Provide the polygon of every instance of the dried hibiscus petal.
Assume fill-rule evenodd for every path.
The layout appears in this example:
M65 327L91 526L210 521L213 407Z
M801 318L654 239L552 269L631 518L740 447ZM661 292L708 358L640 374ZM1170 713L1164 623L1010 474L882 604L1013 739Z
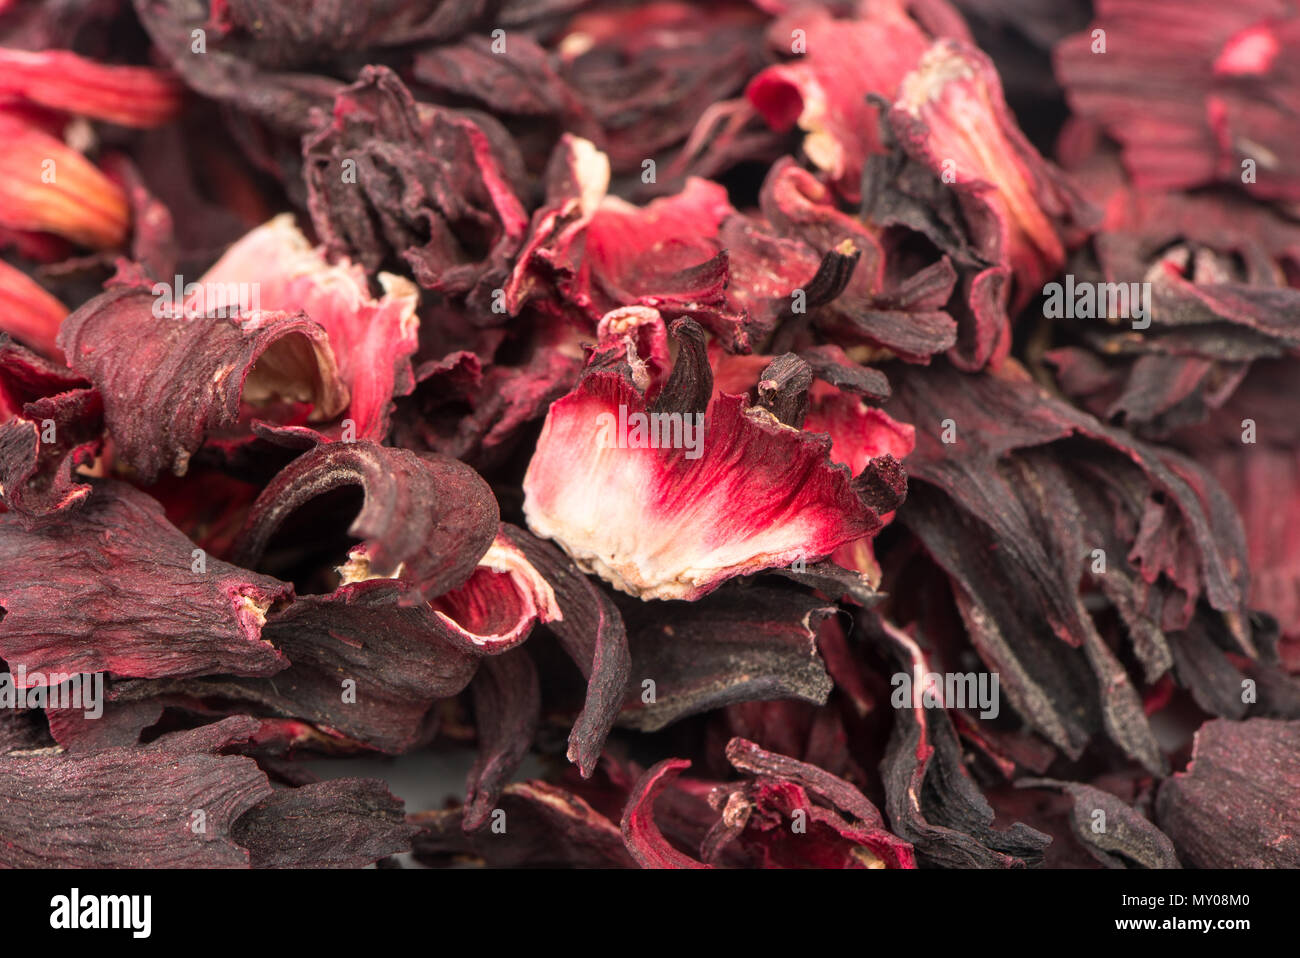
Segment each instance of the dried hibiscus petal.
M673 327L683 344L669 382L652 405L638 389L625 357L604 365L596 352L578 388L552 406L524 482L524 511L533 532L558 541L581 566L600 575L620 590L644 598L698 598L734 576L826 556L840 545L878 531L881 520L849 473L827 459L827 442L785 425L761 407L749 407L742 397L724 394L708 404L712 378L698 325L681 319ZM667 423L669 436L659 434Z
M496 655L514 648L525 640L536 622L546 623L563 617L551 585L504 532L499 534L480 559L474 573L461 585L433 599L432 605L450 640L470 653Z
M748 77L762 64L762 17L748 4L729 0L704 7L663 0L637 5L599 5L581 12L566 24L556 41L559 74L578 97L601 148L610 154L615 171L643 169L644 159L684 139L716 103L739 93Z
M50 516L30 530L12 513L0 515L0 605L6 612L0 623L0 655L13 666L26 668L29 684L44 684L35 674L107 671L139 677L186 676L222 672L244 675L271 675L286 667L286 659L264 636L267 614L273 604L291 598L292 587L275 579L246 571L206 555L167 522L159 505L145 494L119 481L97 482L82 508Z
M348 405L347 387L339 378L335 356L324 329L302 313L255 310L235 316L175 313L159 305L165 301L136 283L124 282L86 303L64 322L58 339L72 367L94 383L104 398L105 419L119 462L147 482L166 469L182 476L206 439L247 430L247 422L259 414L328 422Z
M1173 844L1166 835L1124 801L1104 790L1085 784L1047 780L1020 779L1018 787L1052 787L1061 789L1073 799L1070 818L1075 837L1100 861L1109 867L1121 868L1132 862L1137 867L1157 869L1180 868ZM1103 822L1106 826L1100 829L1093 827L1093 822Z
M524 867L538 865L581 867L631 867L633 863L624 846L618 826L600 813L581 797L549 783L534 780L505 786L497 805L505 814L513 840L504 842L488 831L463 832L460 809L422 812L410 816L411 823L422 828L413 841L416 858L434 865L471 854L495 867Z
M51 358L61 359L62 355L55 342L59 327L69 311L56 298L28 276L5 261L0 260L0 331L8 334L28 346Z
M276 791L252 759L221 751L252 735L258 723L242 716L192 731L176 733L140 748L109 748L78 756L12 753L0 759L0 781L9 800L0 807L0 829L7 839L0 862L9 867L261 867L312 866L359 867L407 848L411 831L401 820L401 806L378 781L339 781ZM83 808L107 803L113 811L87 820ZM191 827L201 811L204 828Z
M963 867L1022 867L1039 862L1050 838L1019 822L1004 830L993 828L994 812L965 767L960 745L946 711L914 707L897 711L898 716L881 769L887 798L886 812L896 834L914 846L919 863ZM922 676L929 670L923 654L913 638L884 619L877 619L872 629L907 673ZM919 705L923 691L919 682L912 687L913 705ZM932 774L944 784L927 788L927 779Z
M653 701L631 699L621 715L621 724L653 732L687 716L744 701L787 697L824 705L832 685L814 641L819 623L834 610L818 600L759 585L744 589L725 588L693 604L674 603L666 609L628 610L633 674L655 683Z
M1291 5L1255 0L1226 7L1207 2L1188 7L1165 0L1137 3L1130 0L1102 0L1094 6L1097 19L1085 32L1064 39L1056 49L1056 70L1075 113L1099 121L1122 146L1126 166L1141 188L1189 188L1216 181L1246 184L1251 192L1293 203L1300 198L1300 178L1287 145L1299 80L1287 50L1293 49L1300 32L1300 19ZM1182 25L1175 44L1162 45L1172 13ZM1256 176L1241 176L1247 160Z
M739 783L713 784L677 778L691 763L681 759L667 759L647 771L631 790L621 824L628 851L643 868L702 868L723 865L774 867L878 868L915 868L916 862L910 845L889 832L876 807L850 783L818 768L763 749L742 738L734 738L726 745L726 756L734 769L751 777ZM700 840L700 860L676 847L685 841L666 838L655 818L655 803L661 798L693 800L704 795L718 817Z
M74 479L74 468L89 464L101 447L103 400L82 378L0 336L0 499L9 509L32 517L73 507L85 499L91 487Z
M628 851L642 868L671 868L700 869L713 867L675 848L663 834L655 820L654 808L656 799L671 786L684 769L691 768L691 761L682 759L665 759L646 771L631 793L621 824L624 841Z
M528 219L512 184L517 156L507 155L501 137L493 137L468 116L418 103L392 72L383 67L365 67L358 82L338 95L331 120L307 138L304 146L310 210L315 227L330 251L353 256L371 272L400 253L422 286L455 296L471 295L477 303L487 303L492 290L503 285L509 262L522 242ZM345 162L354 170L350 178L345 172Z
M49 232L94 249L119 247L126 238L129 222L129 211L124 192L78 152L12 108L0 105L0 137L7 146L0 158L0 227L18 230Z
M859 199L862 168L868 154L882 152L877 132L877 112L866 96L875 93L892 99L902 81L930 46L931 37L906 11L903 2L862 3L857 16L842 20L825 9L809 6L788 15L771 26L770 36L788 48L795 37L803 58L766 68L750 81L745 95L768 123L781 131L797 125L804 132L803 149L811 161L825 173L847 200Z
M903 401L914 421L932 424L917 433L917 450L907 461L916 482L906 519L934 558L955 581L954 597L977 651L1001 676L1008 699L1034 728L1068 754L1079 755L1091 735L1102 728L1126 752L1156 774L1166 766L1126 669L1111 652L1081 594L1082 557L1099 547L1109 563L1106 575L1092 568L1088 580L1112 602L1128 629L1134 649L1151 681L1168 671L1178 653L1201 648L1200 629L1213 629L1227 647L1253 659L1261 655L1245 610L1244 545L1235 515L1209 477L1184 458L1126 436L1047 396L1008 368L1003 376L962 376L950 370L909 371L894 398L911 392L925 378L941 392ZM935 410L943 408L970 429L962 443L944 443ZM963 505L957 514L927 488L931 482ZM1182 668L1179 677L1195 687L1207 671ZM1100 443L1102 448L1058 443L1072 434ZM1021 582L1014 595L998 591L996 581ZM1092 683L1079 682L1081 668L1096 675ZM1208 661L1224 660L1219 650Z
M801 356L772 357L757 355L734 357L715 353L711 358L715 371L714 394L754 392L759 404L775 413L779 420L813 434L824 434L831 439L830 459L847 467L856 476L873 476L873 508L880 512L883 525L892 520L891 500L901 501L906 492L905 476L887 464L905 459L914 449L914 428L897 422L881 409L869 407L855 392L888 392L888 383L879 372L855 365L837 347L814 347ZM870 536L838 547L831 557L840 567L861 573L869 590L880 584L880 570L871 549ZM807 354L821 372L813 383L814 368L802 357ZM777 411L784 406L799 409L798 413ZM845 384L849 388L841 389L823 376Z
M464 827L468 831L476 830L485 824L510 778L517 770L531 745L538 723L541 701L537 672L525 650L516 650L507 655L491 658L485 661L472 686L480 753L469 775L466 789Z
M448 642L428 606L403 604L408 592L398 581L372 579L344 585L328 596L304 595L268 620L263 633L292 664L272 679L216 677L132 687L131 697L148 695L157 703L179 695L223 704L223 710L291 718L380 751L399 753L415 746L425 738L427 713L436 701L459 694L470 682L479 667L477 661Z
M256 290L258 306L267 310L302 311L325 330L338 367L338 376L347 389L349 398L343 421L327 428L328 437L380 441L386 436L393 398L408 394L415 385L409 359L417 349L418 320L415 315L419 292L409 280L383 272L377 277L385 293L378 299L371 297L364 271L345 260L331 264L309 244L288 216L280 216L237 241L199 280L199 290L244 287ZM290 433L302 439L319 439L322 433L304 426L267 426L270 434Z
M1157 796L1156 821L1170 837L1184 862L1197 868L1296 867L1300 854L1296 826L1298 777L1296 740L1300 730L1296 722L1255 719L1240 724L1219 720L1206 723L1197 734L1192 760L1186 771L1164 781ZM1230 820L1223 815L1224 808L1234 809Z
M729 842L753 846L765 864L826 867L915 868L915 859L911 845L888 831L879 810L851 784L817 767L763 749L742 738L733 738L726 747L726 756L736 770L751 775L755 780L742 791L723 785L716 790L710 800L725 811L720 831L706 840L715 855ZM807 814L808 831L799 835L785 825L799 810ZM748 828L736 829L728 819L743 817Z
M1069 178L1035 151L1010 115L993 64L979 51L954 39L937 41L903 82L885 118L891 143L897 141L899 153L871 161L865 177L864 212L877 226L903 226L925 236L958 265L961 277L955 304L960 334L951 355L966 370L999 363L1010 351L1010 322L1064 263L1067 246L1096 216Z
M1009 264L1018 281L1017 303L1024 303L1065 260L1061 225L1079 199L1070 192L1061 174L1037 155L1009 116L992 63L976 51L953 41L937 42L903 81L891 115L891 126L905 148L928 163L937 175L948 169L952 175L944 180L972 197L966 211L975 225L977 244L989 261Z
M587 688L584 704L569 736L567 755L585 777L591 776L624 699L630 670L630 657L625 626L619 611L609 596L583 575L576 565L553 546L514 526L503 525L503 533L525 556L553 591L560 615L545 624L586 678Z
M273 535L294 512L321 495L346 487L359 487L363 496L362 506L349 527L349 534L362 541L340 570L343 585L378 578L396 578L412 589L414 598L435 598L467 582L495 539L499 517L497 503L486 483L469 467L448 458L359 442L325 444L305 453L278 474L254 504L236 546L236 554L244 565L256 566L264 556Z
M954 345L958 325L945 309L957 282L957 274L946 257L919 268L897 264L901 257L890 255L892 245L878 228L837 208L831 189L786 157L773 165L760 190L760 203L764 216L780 234L797 238L824 259L851 248L858 259L845 283L824 305L811 301L810 323L833 342L884 357L891 354L908 361L923 362Z
M339 779L278 790L235 820L231 829L231 841L248 850L251 868L361 868L408 849L415 830L404 821L402 801L394 797L380 779Z
M729 258L717 236L723 223L734 212L721 185L693 177L679 194L655 200L641 208L616 197L605 196L580 233L567 239L569 245L561 250L563 275L573 277L566 282L565 296L596 319L618 306L641 305L656 308L668 315L692 315L713 331L738 344L749 341L741 317L728 307L726 296Z
M69 51L47 51L37 52L0 48L0 97L12 96L53 109L134 127L158 126L168 121L179 111L182 86L168 73L150 68L99 64Z

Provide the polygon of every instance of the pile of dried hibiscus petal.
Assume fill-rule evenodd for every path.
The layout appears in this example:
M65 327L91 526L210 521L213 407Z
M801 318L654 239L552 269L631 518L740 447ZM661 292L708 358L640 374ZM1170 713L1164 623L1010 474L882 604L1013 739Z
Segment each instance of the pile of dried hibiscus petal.
M479 861L495 867L1300 867L1300 307L1300 4L1282 0L786 0L387 0L347 5L228 0L0 1L0 866L322 866ZM461 752L475 755L463 791L444 807L409 807L380 779L330 775L336 760L397 755L407 768Z

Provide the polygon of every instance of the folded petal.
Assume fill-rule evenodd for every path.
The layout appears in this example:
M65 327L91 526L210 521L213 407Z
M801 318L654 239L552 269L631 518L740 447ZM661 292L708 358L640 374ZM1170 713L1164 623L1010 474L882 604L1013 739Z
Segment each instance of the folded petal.
M428 738L428 713L436 701L453 697L465 689L478 670L477 660L449 644L427 604L402 604L408 590L401 583L381 578L346 584L329 595L304 595L270 618L263 633L292 663L272 679L216 677L131 687L131 699L167 704L183 697L205 702L224 713L233 712L290 719L335 737L345 737L353 749L362 746L393 754L408 750Z
M503 146L467 115L418 103L394 73L384 67L365 67L357 83L341 92L335 100L333 115L303 143L310 209L315 229L331 253L354 256L370 273L400 254L421 286L453 296L472 295L476 303L489 306L493 289L503 287L511 261L522 243L528 217L515 192L509 167L519 165L518 156L502 156Z
M516 650L507 655L491 658L485 661L473 684L473 695L479 754L468 776L463 824L466 831L474 831L485 825L504 788L519 767L532 745L540 716L541 696L536 668L524 650Z
M1120 798L1102 789L1081 783L1046 780L1023 779L1017 782L1018 787L1052 787L1062 789L1073 801L1070 818L1075 837L1091 854L1108 867L1117 868L1129 867L1155 869L1179 868L1178 856L1169 838L1147 819ZM1102 828L1094 827L1100 821Z
M472 655L497 655L514 648L526 640L536 622L546 623L563 617L550 584L503 531L495 539L468 580L455 588L433 599L432 604L435 612L446 628L450 640Z
M556 604L561 614L546 624L587 681L586 700L569 736L567 758L579 767L582 777L591 777L606 739L623 703L628 683L630 660L625 626L619 611L609 596L584 576L575 564L553 546L512 525L503 524L503 533L527 558L553 591Z
M657 731L685 717L740 702L791 698L824 706L833 685L815 644L818 624L835 610L814 598L756 585L743 589L725 588L694 603L673 603L649 609L629 609L632 674L638 678L643 694L629 697L619 723L647 732ZM648 701L644 691L648 680L653 692Z
M665 838L655 820L655 800L672 785L683 770L691 767L691 761L683 759L665 759L646 771L634 787L628 800L621 824L624 842L628 851L642 868L653 869L666 868L703 869L712 867L680 851Z
M800 59L766 68L749 82L745 94L769 125L778 130L788 130L797 125L804 132L803 151L850 202L859 199L861 174L867 154L879 152L877 108L866 100L873 93L892 98L904 76L914 68L930 44L931 38L904 10L902 3L863 4L860 16L843 20L820 8L804 9L774 25L771 32L791 47L791 37L798 35Z
M301 233L287 213L250 232L231 247L199 280L200 289L236 288L243 283L256 290L258 306L266 310L302 311L325 330L337 362L339 379L348 387L349 403L341 413L352 425L332 424L324 431L333 440L345 434L352 439L381 441L386 435L394 397L408 394L415 387L410 358L416 351L419 324L416 314L418 290L410 281L386 272L377 277L385 293L378 299L371 297L364 270L344 258L331 264ZM314 439L323 437L317 430L299 426L279 428Z
M552 405L524 482L524 511L533 532L558 541L583 568L595 572L620 590L644 598L699 598L733 576L826 556L838 546L880 529L880 517L860 496L849 471L828 461L828 442L783 424L766 410L748 406L741 396L720 395L703 411L711 379L702 347L697 354L683 348L668 384L652 408L634 385L630 369L591 367L575 391ZM676 379L683 398L673 396Z
M340 570L343 584L378 578L396 578L412 589L411 602L438 597L467 582L493 543L500 515L490 488L470 467L449 458L360 442L323 444L299 457L277 475L256 500L234 550L240 562L254 567L264 558L272 538L295 512L313 500L335 490L358 486L363 496L362 506L348 527L348 534L362 541Z
M120 461L147 483L165 469L183 476L192 457L209 437L248 434L248 421L260 414L273 418L329 421L348 405L348 392L337 371L336 358L324 330L304 314L257 310L231 316L224 307L210 315L171 312L165 293L151 293L136 285L116 286L85 304L64 322L59 339L72 367L94 383L105 399L105 418Z
M1038 863L1051 838L1018 821L1005 829L994 828L994 811L971 776L964 761L961 747L945 710L921 707L922 689L919 682L912 687L911 708L899 709L881 769L886 797L885 808L894 833L914 846L918 863L944 867L1014 868ZM910 675L924 675L928 667L920 648L912 638L883 618L873 619L872 634L882 640L890 659Z
M0 336L0 499L7 508L26 516L39 516L77 506L90 493L90 486L74 479L74 470L81 466L89 466L102 447L103 406L100 394L78 375Z

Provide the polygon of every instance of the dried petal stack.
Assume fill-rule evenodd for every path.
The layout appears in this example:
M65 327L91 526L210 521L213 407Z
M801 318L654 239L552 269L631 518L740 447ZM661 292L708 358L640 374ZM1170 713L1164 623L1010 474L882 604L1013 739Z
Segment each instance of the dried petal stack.
M0 3L0 753L0 867L350 867L394 863L637 868L1300 867L1300 277L1300 10L1292 2L933 0L527 0L408 0L328 5L157 0L81 5ZM465 787L444 808L411 807L378 779L318 778L321 761L382 754L418 768L436 751L474 753Z

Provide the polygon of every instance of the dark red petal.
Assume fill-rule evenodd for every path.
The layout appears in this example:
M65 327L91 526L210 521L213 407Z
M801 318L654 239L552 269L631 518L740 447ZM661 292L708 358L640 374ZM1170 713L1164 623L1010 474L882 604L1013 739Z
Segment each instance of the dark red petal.
M642 172L642 161L681 141L715 104L739 93L745 82L763 64L762 37L763 17L747 3L716 3L703 7L664 0L635 5L588 6L569 21L555 42L560 75L579 97L584 109L582 130L592 121L598 129L589 134L609 154L616 172Z
M9 800L0 805L0 827L8 839L0 850L0 859L6 867L248 867L250 854L230 838L234 821L273 793L265 775L250 758L218 755L218 751L251 735L257 722L241 716L193 731L175 734L140 748L109 748L83 756L49 755L10 756L0 762L0 781ZM203 830L190 828L202 811ZM87 807L100 809L101 814L87 817Z
M363 541L343 570L345 583L379 577L397 577L414 589L413 598L435 598L466 582L493 542L499 521L498 507L489 487L470 467L449 458L360 442L324 444L302 455L277 475L257 499L235 549L241 563L255 567L261 559L273 534L296 509L327 492L346 486L360 486L365 502L349 529L349 534Z
M344 780L276 792L252 759L220 752L256 734L258 722L242 715L188 732L175 733L138 748L108 748L80 755L15 753L0 759L0 782L9 800L0 807L0 828L8 838L0 853L0 863L8 867L97 867L102 868L344 866L358 867L407 848L410 831L400 819L401 807L378 782ZM104 813L88 818L83 811L91 805ZM308 840L326 834L329 842Z
M40 516L79 505L90 492L90 486L73 478L76 467L89 464L101 448L102 420L102 400L82 378L0 335L0 499L7 508L27 516Z
M343 84L331 77L304 72L280 72L260 66L248 57L249 50L243 37L227 45L210 10L200 9L179 0L140 0L137 17L153 41L153 50L170 60L171 66L188 87L217 102L231 105L231 123L236 121L235 113L246 114L241 120L255 119L273 130L296 139L312 129L317 112L327 110ZM351 44L352 38L349 30L313 32L306 42L314 62L321 44L331 39ZM257 8L261 26L268 26L267 15L279 30L287 24L267 6ZM280 33L266 48L254 41L253 49L268 49L274 59L287 48ZM195 30L202 30L207 53L194 54Z
M336 97L332 118L304 140L309 203L315 229L332 253L354 256L372 273L394 254L404 257L420 286L459 296L473 293L475 301L488 306L493 289L504 285L510 262L522 243L528 217L515 193L509 168L518 166L518 157L501 157L501 145L470 117L417 102L395 74L384 66L363 67L359 80ZM344 161L352 163L352 179L345 177Z
M620 718L620 723L651 733L685 717L740 702L775 699L794 699L824 705L833 685L818 654L815 639L818 623L835 610L824 603L797 593L754 585L747 588L725 588L693 604L675 603L662 607L629 610L633 690ZM653 695L647 703L645 682L652 682Z
M533 215L526 241L516 260L511 276L505 287L505 302L511 314L516 314L533 297L559 298L559 283L572 280L572 265L569 256L570 246L577 241L598 209L608 190L610 174L608 158L590 142L566 133L556 145L546 169L546 201Z
M1210 721L1197 732L1192 760L1186 771L1164 781L1156 801L1156 822L1171 837L1184 863L1194 868L1295 868L1300 866L1300 722L1254 719L1244 722Z
M6 611L0 623L0 653L11 665L28 670L28 684L40 684L30 674L110 671L119 675L145 677L188 676L222 672L244 675L271 675L286 667L286 660L262 635L271 604L292 597L292 587L273 579L237 568L210 556L194 556L194 545L166 521L161 507L144 493L122 483L108 481L97 483L83 508L49 517L33 530L25 529L13 514L0 515L0 604Z
M827 867L916 868L912 846L889 832L879 811L854 785L813 765L762 749L753 742L737 737L727 743L726 756L736 770L753 775L757 781L744 792L754 807L748 818L756 834L740 836L742 843L761 844L764 860L770 863ZM809 830L801 835L786 828L786 821L798 809L807 814ZM839 814L810 801L810 794L833 806ZM780 822L771 822L764 813L769 810L778 812Z
M483 662L472 686L479 753L467 780L463 828L473 832L486 824L501 795L502 790L519 767L531 746L538 724L541 705L541 696L536 668L524 650L514 650L507 654L489 658Z
M557 245L555 259L560 277L558 284L563 297L596 320L615 308L634 305L653 307L668 316L692 316L737 352L746 350L750 341L749 319L726 297L730 274L730 256L719 235L723 223L734 214L724 187L711 181L690 177L681 192L638 207L616 196L605 196L582 229L565 234L565 245Z
M45 712L50 733L59 746L68 753L94 751L105 748L134 746L139 744L142 731L158 723L168 704L160 699L146 699L138 701L116 701L118 684L107 686L103 712L97 717L89 717L84 708L47 706Z
M1058 787L1073 799L1070 818L1075 837L1091 854L1108 867L1115 868L1132 867L1154 869L1181 868L1171 840L1130 805L1109 792L1086 784L1048 780L1023 779L1017 782L1018 787Z
M562 617L547 624L588 682L584 707L575 722L569 738L567 758L579 767L582 777L591 777L608 734L622 706L628 683L630 659L624 622L612 600L581 573L578 567L553 546L512 525L505 524L502 531L525 555L553 590Z
M387 857L409 850L416 829L405 822L403 802L390 793L384 781L377 779L337 779L278 790L235 820L231 829L231 840L248 850L251 868L362 868Z
M330 596L303 596L268 621L264 632L290 660L291 666L271 681L217 679L170 686L165 690L255 704L256 710L306 721L322 729L394 754L410 748L422 739L427 712L435 701L456 695L466 687L477 670L477 662L445 640L441 627L426 604L403 605L407 593L400 583L385 579L374 579L343 585Z
M176 272L177 258L181 253L174 216L169 209L151 190L150 185L130 157L114 152L104 156L101 162L105 173L123 188L131 211L132 231L130 247L131 257L149 276L172 277ZM184 209L181 215L190 216L190 210ZM182 234L188 234L190 230L182 228Z
M471 35L456 43L417 53L412 66L412 73L420 82L448 94L479 100L494 113L516 116L558 116L579 111L575 96L555 71L549 52L526 34L519 32L509 38L509 56L503 56L495 48L491 37Z
M410 399L400 401L394 438L398 444L453 456L485 470L507 461L527 436L530 425L544 416L548 405L571 389L582 369L584 357L577 330L562 318L542 316L519 346L522 354L508 362L487 363L463 351L422 365L417 376L420 382Z
M1004 830L994 829L994 812L971 777L964 761L961 747L945 711L920 707L921 687L913 686L914 707L898 710L882 768L886 797L886 811L894 833L914 846L919 863L948 867L1022 867L1039 862L1050 838L1019 822ZM913 675L930 671L920 649L911 637L884 619L873 620L872 632L883 640L893 662Z
M605 818L582 798L556 786L539 780L506 785L497 804L505 816L507 841L489 829L471 833L463 832L461 808L412 814L409 821L423 829L414 839L414 853L419 860L434 865L447 864L471 854L498 868L545 866L598 868L633 867L617 825Z
M328 421L348 405L347 387L339 380L334 353L324 330L302 313L254 311L238 317L169 315L163 299L135 286L117 286L86 303L65 321L58 338L72 368L89 378L105 398L105 418L120 461L147 482L166 469L183 476L191 458L209 436L239 432L241 424L264 407L275 413L277 404L307 403L307 419Z

